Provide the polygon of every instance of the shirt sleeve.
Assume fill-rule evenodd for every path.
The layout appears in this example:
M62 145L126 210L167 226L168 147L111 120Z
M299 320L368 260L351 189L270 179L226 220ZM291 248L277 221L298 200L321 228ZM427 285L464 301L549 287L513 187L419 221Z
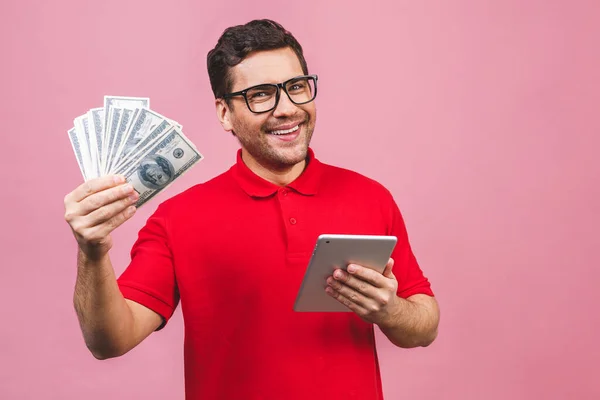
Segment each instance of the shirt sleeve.
M389 234L397 237L398 241L391 257L394 259L394 265L392 271L398 282L398 286L397 295L402 298L407 298L416 294L425 294L430 296L434 296L430 282L421 269L412 250L409 240L404 220L398 206L389 193L390 199L388 210L391 222Z
M131 251L131 262L118 279L117 282L121 292L125 298L140 304L159 314L164 321L157 330L162 329L171 317L180 300L176 282L172 252L169 244L168 221L164 205L160 205L155 213L147 220L146 224L140 231Z

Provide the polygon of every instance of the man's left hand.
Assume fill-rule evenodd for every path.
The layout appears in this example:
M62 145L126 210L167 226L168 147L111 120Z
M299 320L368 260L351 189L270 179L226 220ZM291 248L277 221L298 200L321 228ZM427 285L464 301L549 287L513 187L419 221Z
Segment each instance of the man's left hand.
M362 266L351 264L347 267L347 271L336 269L332 276L328 277L326 292L354 312L364 320L379 325L389 323L392 318L393 310L397 309L398 301L397 293L398 283L392 271L394 260L390 258L382 274L378 272Z

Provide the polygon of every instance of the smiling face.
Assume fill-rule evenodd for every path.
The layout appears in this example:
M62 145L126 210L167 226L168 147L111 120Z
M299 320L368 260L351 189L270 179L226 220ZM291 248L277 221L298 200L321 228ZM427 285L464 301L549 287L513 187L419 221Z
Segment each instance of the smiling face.
M283 90L281 90L279 102L274 110L260 114L254 114L248 108L242 95L230 98L231 107L222 99L217 100L217 114L224 129L234 133L241 145L244 156L270 170L280 171L289 169L305 160L316 121L316 109L315 102L299 105L293 104ZM295 53L289 48L254 52L230 70L233 82L232 92L240 91L252 86L268 83L279 83L304 74L300 63Z

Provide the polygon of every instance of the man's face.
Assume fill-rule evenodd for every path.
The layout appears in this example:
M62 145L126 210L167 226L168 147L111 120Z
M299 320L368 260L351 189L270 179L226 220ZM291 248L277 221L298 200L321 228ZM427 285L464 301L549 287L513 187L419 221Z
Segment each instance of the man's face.
M151 165L151 166L147 168L146 173L148 177L154 180L156 185L160 186L164 185L168 182L169 178L170 177L166 174L164 172L158 165Z
M316 112L315 101L301 105L293 104L282 89L279 102L274 110L260 114L254 114L247 108L243 95L231 98L232 109L222 102L218 108L219 116L225 129L235 134L246 154L265 167L278 170L289 168L305 159L316 121ZM292 49L281 49L257 52L249 56L232 69L233 84L232 92L243 90L251 86L268 83L279 83L303 74L301 64ZM286 134L280 133L291 131Z

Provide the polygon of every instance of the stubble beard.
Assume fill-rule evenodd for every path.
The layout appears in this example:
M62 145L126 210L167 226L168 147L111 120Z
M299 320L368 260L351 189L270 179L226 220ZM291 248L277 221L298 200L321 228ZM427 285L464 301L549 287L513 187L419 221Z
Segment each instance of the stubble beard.
M298 138L293 143L289 143L282 142L283 146L275 148L269 144L271 134L266 133L268 130L266 125L261 126L259 134L251 133L250 135L244 134L240 135L234 132L235 135L241 145L255 160L265 167L275 170L284 170L290 168L306 159L307 154L314 130L314 121L310 119L309 115L306 113L300 128L302 132ZM295 148L300 148L300 152L295 151L290 157L285 150L287 146ZM247 132L252 130L246 126L242 126L237 132ZM299 139L302 143L298 144Z

